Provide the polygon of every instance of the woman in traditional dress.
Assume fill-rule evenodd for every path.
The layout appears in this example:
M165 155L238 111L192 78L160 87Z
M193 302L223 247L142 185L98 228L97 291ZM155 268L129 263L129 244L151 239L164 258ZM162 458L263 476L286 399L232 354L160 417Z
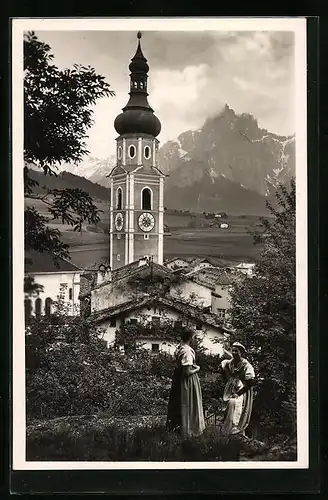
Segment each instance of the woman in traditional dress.
M184 330L181 334L182 342L175 351L176 366L173 377L168 407L167 426L170 430L178 431L184 437L201 435L205 427L201 389L198 374L200 367L195 364L195 352L190 346L190 342L194 333L189 330Z
M246 429L249 424L252 410L253 400L253 387L255 379L255 375L253 367L245 358L246 350L244 346L236 341L232 346L231 354L233 358L223 360L221 364L223 372L227 379L223 396L225 415L224 421L222 427L222 434L226 436L238 434L244 434Z

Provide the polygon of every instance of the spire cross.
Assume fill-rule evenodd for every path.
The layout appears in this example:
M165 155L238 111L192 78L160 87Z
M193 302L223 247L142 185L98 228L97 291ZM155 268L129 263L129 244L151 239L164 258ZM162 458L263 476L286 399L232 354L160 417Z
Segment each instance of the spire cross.
M138 31L137 36L138 39L140 40L142 36L142 35L141 31Z

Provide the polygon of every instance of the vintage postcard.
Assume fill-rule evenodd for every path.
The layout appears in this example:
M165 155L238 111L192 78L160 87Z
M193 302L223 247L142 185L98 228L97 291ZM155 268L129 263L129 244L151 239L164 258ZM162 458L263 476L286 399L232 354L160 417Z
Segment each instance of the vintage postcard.
M110 19L12 19L13 251L13 470L146 469L305 469L309 467L308 422L307 197L306 18L178 18Z

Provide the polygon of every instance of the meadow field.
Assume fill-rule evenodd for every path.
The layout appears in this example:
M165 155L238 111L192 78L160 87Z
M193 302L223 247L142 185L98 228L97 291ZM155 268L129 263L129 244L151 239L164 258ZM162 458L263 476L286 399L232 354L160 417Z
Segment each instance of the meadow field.
M172 258L176 256L200 257L213 256L228 262L254 261L258 256L261 247L253 245L253 239L249 231L259 224L259 216L228 216L227 221L230 227L226 229L214 227L209 227L213 221L205 218L202 214L191 214L187 212L175 212L169 209L164 216L164 222L170 231L164 235L164 258ZM101 211L101 220L97 227L85 225L80 233L73 231L72 227L62 224L58 221L51 221L50 226L58 228L62 233L64 242L70 245L71 261L79 267L84 268L103 258L108 258L109 252L109 238L107 232L109 224L108 215L108 203L99 201L98 206ZM43 215L47 215L47 207L38 199L27 199L24 204L35 206Z

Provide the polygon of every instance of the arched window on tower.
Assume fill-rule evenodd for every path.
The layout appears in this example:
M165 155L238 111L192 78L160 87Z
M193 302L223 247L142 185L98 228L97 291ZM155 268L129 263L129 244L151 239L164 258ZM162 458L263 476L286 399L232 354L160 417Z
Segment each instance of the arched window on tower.
M123 195L121 187L119 187L116 192L116 206L117 210L122 210L123 202Z
M142 193L142 210L152 210L152 194L150 189L148 188L143 188Z
M52 313L52 302L53 302L51 298L49 297L47 297L45 301L45 314L46 316L50 316Z
M35 302L35 314L36 316L40 316L41 314L41 310L42 302L41 298L37 298Z

